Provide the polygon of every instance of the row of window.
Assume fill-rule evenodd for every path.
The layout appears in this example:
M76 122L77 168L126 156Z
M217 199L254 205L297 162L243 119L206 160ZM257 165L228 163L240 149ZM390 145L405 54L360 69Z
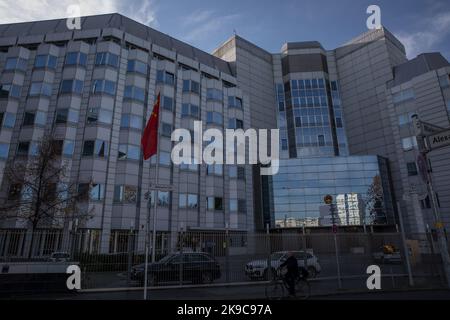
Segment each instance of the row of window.
M116 91L116 82L102 79L93 80L92 93L103 93L111 95L115 95ZM60 94L77 94L81 95L83 90L83 81L75 79L69 80L62 80L60 87ZM40 96L51 97L52 93L52 84L44 82L32 82L30 87L29 94L31 96ZM145 89L134 86L125 86L124 94L124 98L139 101L143 103L145 100ZM12 97L19 98L21 93L21 87L16 85L4 84L0 86L0 98L5 98ZM242 108L242 99L233 96L229 96L229 107ZM173 106L173 99L164 95L162 102L162 106L168 110L172 110ZM190 115L188 116L198 117L198 111L192 110L192 113L184 113L185 116ZM186 110L185 105L182 110Z
M296 89L317 89L319 88L324 89L325 87L325 83L324 79L320 78L321 79L314 79L296 80L292 80L291 83L291 87L293 90Z
M10 129L14 128L16 117L14 113L4 112L0 112L0 131L2 128L6 128Z
M72 157L74 150L74 141L70 140L55 140L52 147L54 152L56 156L61 156ZM17 156L37 156L38 150L38 142L32 141L22 141L18 143L17 150Z
M0 87L0 99L6 99L10 97L16 98L20 98L20 96L22 88L21 86L12 84L1 84Z
M105 196L105 185L103 184L80 183L78 186L78 192L82 200L102 201ZM113 199L114 203L136 203L138 191L137 187L126 185L116 185L114 189L114 194ZM13 184L9 187L8 198L10 200L17 200L32 197L32 192L25 190L21 184ZM194 209L198 208L198 195L181 193L179 196L179 208L187 208ZM246 200L242 199L229 199L229 210L232 212L246 213ZM206 202L207 206L207 210L215 210L219 211L223 210L223 198L219 197L207 197ZM168 192L158 191L158 206L163 207L170 207L170 193ZM54 183L47 188L50 190L54 189L55 195L58 191L58 185ZM152 191L151 201L154 205L154 195L155 191Z
M245 168L244 168L240 166L228 166L228 177L234 179L245 180ZM207 175L210 175L223 176L223 165L219 164L214 164L210 165L207 165L206 170ZM187 164L183 163L180 164L180 170L184 170L196 172L198 171L199 165L195 164L191 160L191 164Z

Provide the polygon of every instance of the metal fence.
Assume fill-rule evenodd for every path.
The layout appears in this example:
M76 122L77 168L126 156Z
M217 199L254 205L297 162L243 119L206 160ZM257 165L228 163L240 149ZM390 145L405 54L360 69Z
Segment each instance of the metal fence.
M398 288L410 285L411 278L415 286L438 287L446 283L436 241L431 234L406 234L407 253L400 233L290 233L198 232L181 232L176 234L158 233L156 244L156 263L150 263L148 269L148 282L150 286L182 286L196 284L251 282L256 284L269 278L286 257L286 252L293 252L301 266L307 267L314 287L323 292L339 289L366 289L367 266L378 265L381 270L383 288ZM32 234L24 230L0 230L0 265L27 264L42 262L52 264L75 262L82 270L82 289L142 287L144 279L145 236L126 231L111 233L109 244L103 253L100 241L100 233L81 231L73 233L56 230L40 230ZM407 256L410 263L410 273L406 265Z

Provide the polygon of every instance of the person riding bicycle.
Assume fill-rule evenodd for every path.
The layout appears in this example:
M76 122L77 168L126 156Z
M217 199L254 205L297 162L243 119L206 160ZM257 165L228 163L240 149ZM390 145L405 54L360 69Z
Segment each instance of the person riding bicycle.
M280 269L286 267L287 271L284 277L284 281L288 284L289 293L292 297L296 295L295 288L295 284L296 280L299 276L299 269L298 262L293 253L289 251L288 256L288 257L285 262L284 262L280 265Z

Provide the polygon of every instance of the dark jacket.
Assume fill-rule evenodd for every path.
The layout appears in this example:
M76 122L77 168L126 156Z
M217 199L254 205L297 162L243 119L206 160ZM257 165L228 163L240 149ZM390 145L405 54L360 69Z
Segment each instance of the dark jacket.
M298 276L299 270L298 262L296 258L294 256L290 256L285 262L280 265L281 268L286 267L287 269L287 275L296 276Z

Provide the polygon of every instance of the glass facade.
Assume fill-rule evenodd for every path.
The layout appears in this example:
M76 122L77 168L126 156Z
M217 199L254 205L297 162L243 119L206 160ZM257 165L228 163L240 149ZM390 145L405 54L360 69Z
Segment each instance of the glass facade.
M375 156L352 156L348 157L316 157L280 160L280 169L278 174L270 177L268 183L270 187L264 191L272 194L266 194L264 198L271 200L265 207L266 222L273 222L277 228L330 226L334 223L343 226L380 225L393 223L393 210L387 165L387 159ZM323 198L330 194L333 198L333 204L326 205Z
M314 156L327 156L348 155L347 141L344 129L339 91L338 86L336 81L329 81L324 78L314 78L310 79L293 79L283 85L279 83L276 87L276 93L278 106L278 125L280 129L280 144L283 150L289 150L289 157L292 158Z

